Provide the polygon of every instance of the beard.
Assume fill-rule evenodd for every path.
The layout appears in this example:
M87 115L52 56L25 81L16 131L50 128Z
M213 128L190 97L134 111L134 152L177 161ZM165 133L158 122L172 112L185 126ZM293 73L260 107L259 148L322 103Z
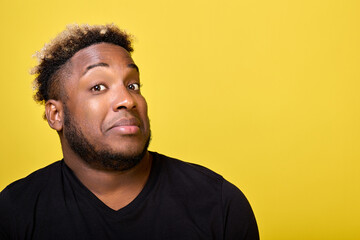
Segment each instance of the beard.
M81 159L92 167L98 169L102 170L119 171L125 171L130 169L136 166L142 160L146 153L151 139L151 131L148 137L141 152L129 154L125 154L120 152L115 152L110 149L103 148L97 151L95 145L90 142L85 136L78 126L79 126L69 112L66 106L64 106L64 126L66 130L64 131L64 135L69 144L71 148Z

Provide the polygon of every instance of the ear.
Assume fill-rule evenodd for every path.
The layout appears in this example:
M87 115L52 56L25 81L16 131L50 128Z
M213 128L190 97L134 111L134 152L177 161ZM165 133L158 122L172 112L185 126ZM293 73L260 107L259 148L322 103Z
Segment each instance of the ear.
M63 106L62 102L55 100L51 99L47 101L45 105L45 113L48 123L50 127L57 131L61 131L63 127L63 116L64 118L63 110Z

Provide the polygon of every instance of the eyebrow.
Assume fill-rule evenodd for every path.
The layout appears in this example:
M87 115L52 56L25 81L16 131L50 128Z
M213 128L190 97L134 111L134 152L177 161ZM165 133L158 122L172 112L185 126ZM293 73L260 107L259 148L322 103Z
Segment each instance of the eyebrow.
M110 66L106 63L100 62L101 63L97 63L92 65L87 66L87 67L82 75L84 75L91 69L97 67L108 67Z
M128 67L133 68L137 70L138 73L139 71L139 69L137 65L133 63L128 64Z
M85 75L89 70L94 68L97 67L109 67L109 64L102 62L98 63L95 64L91 65L90 65L87 67L82 75ZM137 65L133 63L131 63L127 65L128 67L136 69L137 72L139 72L139 69Z

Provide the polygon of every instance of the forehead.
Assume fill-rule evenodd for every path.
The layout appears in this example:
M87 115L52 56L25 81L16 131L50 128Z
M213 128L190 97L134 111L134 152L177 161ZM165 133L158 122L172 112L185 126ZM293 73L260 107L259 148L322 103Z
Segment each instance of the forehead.
M99 63L105 63L110 65L117 64L121 65L123 64L128 65L134 62L130 55L128 51L121 47L120 46L108 43L100 43L98 44L92 45L81 50L76 53L70 60L72 68L74 74L80 74L84 72L88 66Z

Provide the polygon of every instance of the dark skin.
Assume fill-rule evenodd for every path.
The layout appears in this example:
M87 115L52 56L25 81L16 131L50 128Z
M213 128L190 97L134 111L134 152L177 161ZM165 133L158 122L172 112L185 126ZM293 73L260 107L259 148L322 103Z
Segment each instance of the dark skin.
M65 104L72 117L76 122L79 129L96 150L105 150L115 153L120 153L126 156L132 156L141 153L150 135L150 129L147 111L147 104L140 92L139 72L129 53L122 47L106 43L100 43L83 49L76 53L70 60L71 75L64 80L64 89L67 95L66 100L55 100L51 99L46 102L45 109L46 116L50 127L56 130L59 134L65 163L69 166L81 182L104 203L113 210L119 210L133 201L143 188L149 176L151 167L151 155L147 152L136 166L128 170L122 171L103 168L99 165L87 163L76 154L70 146L64 134L67 130L64 124L64 108Z

